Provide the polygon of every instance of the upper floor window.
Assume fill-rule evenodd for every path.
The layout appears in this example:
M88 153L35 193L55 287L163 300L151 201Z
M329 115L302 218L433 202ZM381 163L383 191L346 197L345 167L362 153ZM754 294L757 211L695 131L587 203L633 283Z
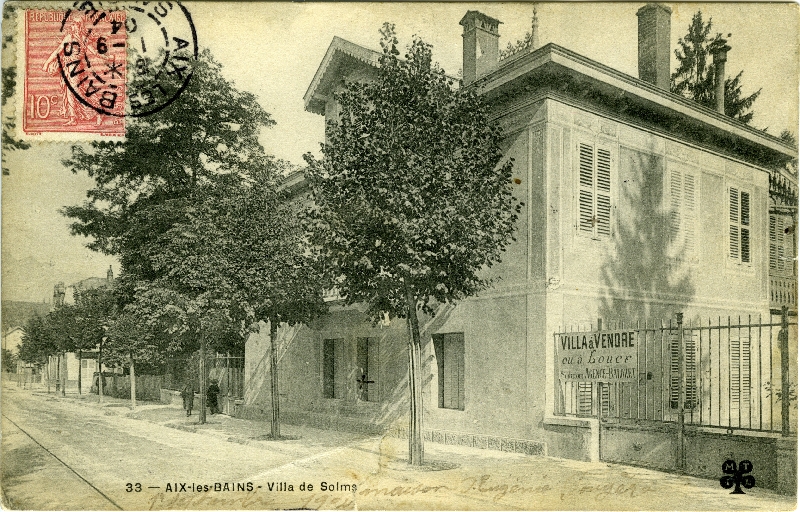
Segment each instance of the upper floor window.
M751 196L749 192L741 190L735 187L729 187L728 191L729 205L729 257L737 262L750 265L751 261L751 213L750 200Z
M579 180L578 201L578 232L594 237L611 236L611 211L612 207L611 188L611 169L612 161L610 149L593 144L582 142L578 146L578 175Z
M695 175L676 169L672 169L669 174L669 235L671 256L677 259L688 261L694 261L696 220Z
M790 275L793 273L795 250L793 231L793 220L789 215L775 214L769 216L769 264L770 272L777 275Z

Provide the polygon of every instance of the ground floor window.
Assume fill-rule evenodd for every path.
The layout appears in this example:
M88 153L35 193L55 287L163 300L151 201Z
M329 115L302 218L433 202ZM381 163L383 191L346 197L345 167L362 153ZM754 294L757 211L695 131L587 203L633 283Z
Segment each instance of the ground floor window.
M436 334L433 338L438 370L438 392L439 408L464 410L464 337L463 333Z
M324 339L323 344L323 398L344 398L344 339Z
M378 379L379 373L379 363L378 340L370 338L359 338L357 341L357 378L359 399L363 401L376 402L380 400Z

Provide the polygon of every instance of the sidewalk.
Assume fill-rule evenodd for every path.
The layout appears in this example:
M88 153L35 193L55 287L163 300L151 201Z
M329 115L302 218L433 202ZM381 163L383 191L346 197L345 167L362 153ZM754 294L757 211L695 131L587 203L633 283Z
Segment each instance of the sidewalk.
M245 504L225 496L162 495L155 508L196 508L427 509L514 509L687 510L794 510L797 500L758 487L748 490L746 495L733 495L716 481L608 463L592 463L431 443L425 445L426 465L420 468L407 465L407 440L325 430L282 423L280 432L286 437L278 441L269 440L269 423L238 419L223 415L208 415L206 425L199 425L196 412L189 418L178 405L142 402L132 412L129 400L104 397L104 404L99 404L96 395L69 395L65 398L37 390L36 395L90 409L95 413L184 431L207 449L230 453L243 444L265 463L249 480L265 486L270 482L313 482L317 487L314 493L275 493L260 491ZM320 492L319 482L337 482L357 485L358 492ZM213 502L199 501L213 498Z

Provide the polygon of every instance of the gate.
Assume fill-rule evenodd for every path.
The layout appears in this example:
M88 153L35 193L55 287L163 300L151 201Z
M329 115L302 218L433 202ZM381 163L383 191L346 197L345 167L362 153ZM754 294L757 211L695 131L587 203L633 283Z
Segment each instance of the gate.
M636 430L642 433L643 444L663 442L663 448L652 459L671 459L660 466L681 469L685 466L685 433L690 429L731 434L746 431L756 436L797 435L797 414L791 414L797 403L797 322L789 323L786 311L780 322L758 318L723 318L683 324L680 313L675 321L637 324L633 328L620 324L604 330L598 321L598 329L575 329L555 334L555 388L554 415L597 418L600 423L600 458L613 461L615 449L612 440L622 431ZM795 342L789 343L789 332Z

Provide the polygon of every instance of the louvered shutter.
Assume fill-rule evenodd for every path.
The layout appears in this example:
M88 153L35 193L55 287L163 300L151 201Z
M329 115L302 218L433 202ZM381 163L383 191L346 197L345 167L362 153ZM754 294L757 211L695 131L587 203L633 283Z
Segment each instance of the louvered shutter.
M690 331L684 330L684 345L685 349L684 358L684 379L686 391L684 406L685 409L693 409L697 403L697 343ZM680 396L680 367L679 362L680 352L679 339L677 330L669 333L669 341L670 363L669 369L670 373L669 385L670 407L674 409L678 408Z
M577 412L578 416L592 416L592 389L593 387L592 382L577 382L577 391L578 407Z
M380 401L380 391L382 383L380 379L380 371L379 340L370 338L368 342L368 369L367 373L368 379L374 383L368 384L368 400L372 402Z
M740 200L741 218L740 237L740 245L741 261L744 263L750 263L751 259L750 250L750 194L746 192L741 192Z
M785 222L784 216L780 215L776 217L772 217L775 219L775 229L776 261L775 270L782 272L786 269L786 265L787 257L793 253L787 252L786 240L791 238L786 236L786 228L788 223Z
M778 219L773 215L769 215L769 268L772 270L778 270L778 250L777 229Z
M594 150L593 146L583 143L579 144L579 231L590 234L594 234Z
M670 174L670 184L669 188L670 192L669 231L669 239L675 249L678 250L677 245L680 239L681 219L681 190L682 192L681 173L677 170L673 169Z
M597 202L596 215L597 234L607 236L611 235L611 155L610 151L604 148L597 148L596 191Z
M696 223L695 216L695 176L687 173L684 177L683 198L683 205L682 220L684 233L685 251L686 257L690 259L694 256L695 246L695 228Z
M732 405L740 406L741 404L748 405L750 401L751 389L751 361L750 338L745 338L737 339L733 337L730 341L730 376L731 398Z
M738 259L740 254L739 245L739 194L738 189L731 187L729 190L729 254L731 258Z

